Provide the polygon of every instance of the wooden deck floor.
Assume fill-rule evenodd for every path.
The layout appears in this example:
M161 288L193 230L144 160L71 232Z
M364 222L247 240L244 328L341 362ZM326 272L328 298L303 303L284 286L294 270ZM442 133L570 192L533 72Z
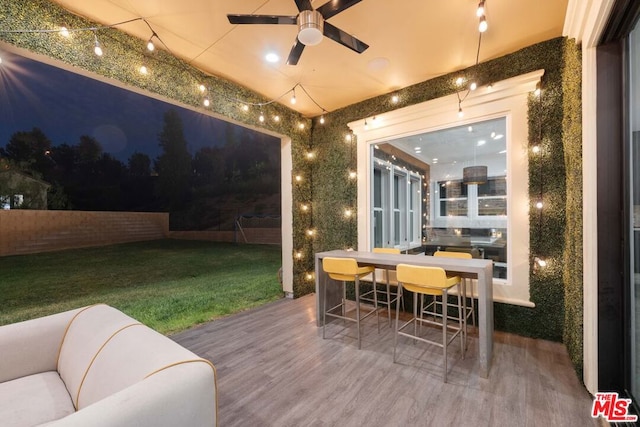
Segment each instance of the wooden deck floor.
M326 340L322 340L322 329L315 326L315 295L309 295L295 300L283 299L256 309L211 322L173 336L174 340L215 364L218 373L219 423L220 427L241 426L485 426L596 426L601 424L590 417L592 398L577 378L563 345L496 332L492 365L488 380L478 377L477 335L470 334L466 358L461 360L458 346L451 347L448 384L442 382L442 350L422 343L414 345L401 337L398 364L392 363L393 343L392 329L381 321L381 333L376 332L375 317L366 320L361 351L357 349L354 324L344 329L340 321L328 326Z

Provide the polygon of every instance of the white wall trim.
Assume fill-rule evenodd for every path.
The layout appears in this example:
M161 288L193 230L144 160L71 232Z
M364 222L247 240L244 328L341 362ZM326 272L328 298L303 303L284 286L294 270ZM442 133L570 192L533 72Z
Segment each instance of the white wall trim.
M575 38L577 43L582 43L582 134L583 156L583 315L583 380L587 389L594 395L598 390L598 302L597 225L597 130L596 122L597 112L597 74L596 51L597 44L608 19L615 0L569 0L563 34L570 38Z
M357 137L358 187L358 250L371 250L371 183L373 179L371 169L371 146L379 142L429 131L468 124L497 117L506 117L509 149L507 155L509 196L508 201L508 232L507 255L510 265L508 281L494 281L494 300L531 307L529 288L529 204L528 181L528 126L527 115L529 94L534 91L545 70L538 70L495 83L491 86L480 87L466 98L462 106L465 114L463 118L458 118L458 98L455 94L377 115L375 122L370 116L347 124ZM365 129L365 118L368 125Z

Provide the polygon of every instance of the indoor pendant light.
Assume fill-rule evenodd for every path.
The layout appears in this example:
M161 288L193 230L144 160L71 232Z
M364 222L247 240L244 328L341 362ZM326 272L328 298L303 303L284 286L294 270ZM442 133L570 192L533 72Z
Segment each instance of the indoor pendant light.
M476 149L477 145L474 144L474 166L471 166L463 168L463 183L468 185L471 184L482 184L487 182L488 170L487 166L479 165L475 165L476 161Z

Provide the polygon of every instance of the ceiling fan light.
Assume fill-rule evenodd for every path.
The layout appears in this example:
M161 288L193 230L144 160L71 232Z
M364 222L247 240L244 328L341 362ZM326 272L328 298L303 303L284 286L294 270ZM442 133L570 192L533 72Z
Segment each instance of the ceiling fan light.
M323 40L324 21L322 15L318 12L314 10L303 10L298 16L298 25L299 29L298 36L298 40L303 44L307 46L313 46L318 44Z

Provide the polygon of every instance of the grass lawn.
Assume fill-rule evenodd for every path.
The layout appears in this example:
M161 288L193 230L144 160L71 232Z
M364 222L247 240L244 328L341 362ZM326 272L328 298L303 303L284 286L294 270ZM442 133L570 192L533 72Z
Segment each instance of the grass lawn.
M113 306L163 334L174 333L204 322L281 298L283 293L276 273L281 266L281 247L268 245L238 245L229 243L171 240L170 239L29 255L0 257L0 325L21 321L96 303L105 303Z

